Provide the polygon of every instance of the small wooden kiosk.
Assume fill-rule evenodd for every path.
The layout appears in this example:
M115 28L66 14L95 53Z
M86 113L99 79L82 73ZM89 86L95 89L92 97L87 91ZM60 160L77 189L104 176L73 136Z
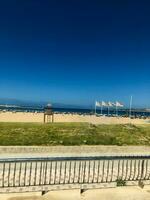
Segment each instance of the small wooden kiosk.
M49 104L48 105L44 107L44 123L47 123L52 122L53 124L54 120L54 115L53 111L52 106L53 105Z

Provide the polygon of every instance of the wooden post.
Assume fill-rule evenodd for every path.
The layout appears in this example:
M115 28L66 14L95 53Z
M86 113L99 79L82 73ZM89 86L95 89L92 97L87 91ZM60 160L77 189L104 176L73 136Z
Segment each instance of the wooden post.
M54 121L54 112L52 115L52 124Z
M45 117L46 117L44 112L44 124L46 122Z

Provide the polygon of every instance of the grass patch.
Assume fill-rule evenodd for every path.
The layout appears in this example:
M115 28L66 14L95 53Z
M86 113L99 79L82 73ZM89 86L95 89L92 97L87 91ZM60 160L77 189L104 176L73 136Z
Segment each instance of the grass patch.
M122 178L120 178L116 180L117 184L117 187L124 186L126 186L126 181L121 179Z
M150 125L144 126L137 126L129 124L121 125L94 125L86 123L55 123L51 124L29 123L0 123L0 145L38 145L42 146L61 145L150 145Z

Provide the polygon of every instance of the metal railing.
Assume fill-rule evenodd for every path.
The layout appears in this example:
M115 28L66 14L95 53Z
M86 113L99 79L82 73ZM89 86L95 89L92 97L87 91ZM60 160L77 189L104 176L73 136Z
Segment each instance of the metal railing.
M20 158L0 159L0 188L11 187L16 187L39 186L53 185L70 184L85 184L117 182L119 180L125 181L129 181L150 180L150 156L98 156L94 157L57 157L35 158Z

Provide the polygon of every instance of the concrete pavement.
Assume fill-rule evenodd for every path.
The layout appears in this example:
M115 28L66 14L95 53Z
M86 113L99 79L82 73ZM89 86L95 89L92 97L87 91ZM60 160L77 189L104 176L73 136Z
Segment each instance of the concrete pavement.
M117 188L101 189L93 190L89 190L82 194L81 199L82 200L149 200L150 198L150 193L145 190L142 189L138 187L119 187Z
M110 155L108 156L115 155L149 155L150 153L150 146L117 146L97 145L93 146L87 145L89 146L84 145L86 146L53 146L49 147L35 146L0 146L0 158L7 157L5 158L12 157L33 157L58 156L87 156L99 155L97 156L106 155Z
M135 186L131 186L126 187L109 188L105 189L94 189L85 191L81 196L79 190L69 190L57 191L53 191L49 192L43 196L41 196L41 193L37 193L9 194L1 194L0 196L0 200L149 200L150 198L150 186L147 186L143 189L140 188Z

